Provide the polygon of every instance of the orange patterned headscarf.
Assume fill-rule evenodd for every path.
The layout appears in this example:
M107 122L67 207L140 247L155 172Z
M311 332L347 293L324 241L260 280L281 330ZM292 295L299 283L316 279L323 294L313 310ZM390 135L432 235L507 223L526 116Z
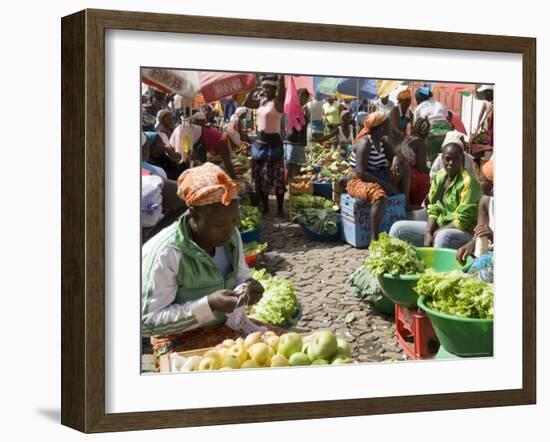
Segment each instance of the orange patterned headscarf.
M177 196L184 201L188 207L195 206L202 206L217 203L221 203L226 206L230 204L232 200L238 198L238 186L222 169L215 165L207 162L201 166L186 170L180 176L177 181Z
M357 136L352 143L354 144L362 137L370 133L373 128L381 124L388 118L388 114L385 112L378 111L370 114L365 118L364 123L364 127Z
M412 95L410 90L408 89L406 89L402 91L397 95L397 100L400 101L402 101L408 99L412 99Z

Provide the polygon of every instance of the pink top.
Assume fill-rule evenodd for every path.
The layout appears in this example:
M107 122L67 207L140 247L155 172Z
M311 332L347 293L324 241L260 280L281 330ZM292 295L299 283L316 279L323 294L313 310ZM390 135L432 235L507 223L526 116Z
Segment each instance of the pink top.
M280 126L281 122L282 114L276 110L274 100L262 102L256 112L257 125L258 131L262 131L266 133L281 133L281 128Z

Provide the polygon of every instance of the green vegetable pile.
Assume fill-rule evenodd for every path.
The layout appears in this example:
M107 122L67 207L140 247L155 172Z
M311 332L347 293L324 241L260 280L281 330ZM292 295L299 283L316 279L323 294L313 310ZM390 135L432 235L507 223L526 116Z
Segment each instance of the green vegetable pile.
M304 208L299 211L296 220L298 223L303 225L311 231L319 235L333 235L337 233L338 227L336 213L332 208L317 209L315 208Z
M314 196L306 194L304 195L299 195L293 196L289 200L290 210L293 215L293 221L295 221L297 216L302 209L310 208L321 209L326 209L333 208L333 202L319 196Z
M386 233L382 232L377 241L372 241L369 250L369 254L364 263L365 267L370 271L372 275L378 277L385 273L389 273L393 276L402 275L411 275L424 272L424 265L422 261L418 259L415 248L407 242L390 236Z
M288 323L293 324L293 319L299 307L293 284L289 281L272 276L263 269L261 270L252 270L250 276L262 284L264 291L262 299L257 303L249 308L248 312L248 316L254 319L276 326L281 326Z
M477 279L474 275L470 275L457 270L452 271L437 273L433 271L427 271L419 280L415 289L417 293L424 296L426 305L431 309L452 316L470 318L493 319L493 302L494 294L492 285Z
M384 295L379 284L378 279L371 274L364 265L356 269L352 274L349 279L353 296L360 299L365 299L371 302L377 302L381 300Z
M244 248L244 256L250 256L265 252L268 248L268 244L266 243L259 244L258 242L254 241L251 242L243 244Z
M262 223L262 216L259 208L252 206L240 205L240 220L238 229L242 232L253 230L259 227Z
M301 167L301 173L312 173L311 180L315 182L330 182L334 180L337 180L344 176L349 175L351 171L349 163L343 159L339 150L334 148L330 149L327 149L318 144L309 150L308 155L308 163L317 165L321 167L320 171L314 174L315 169L312 165Z

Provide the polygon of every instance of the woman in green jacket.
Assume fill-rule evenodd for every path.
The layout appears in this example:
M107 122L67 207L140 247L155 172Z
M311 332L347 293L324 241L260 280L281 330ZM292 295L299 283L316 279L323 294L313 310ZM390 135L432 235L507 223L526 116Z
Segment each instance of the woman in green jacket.
M158 357L165 353L215 345L224 339L238 336L238 332L223 324L229 314L235 310L239 295L234 289L243 283L248 306L258 302L263 295L263 287L255 280L249 277L249 269L244 260L243 245L236 225L239 215L237 185L218 167L209 162L201 166L187 170L178 178L178 196L184 200L189 209L180 219L151 238L142 248L142 336L151 337L155 360L158 368Z

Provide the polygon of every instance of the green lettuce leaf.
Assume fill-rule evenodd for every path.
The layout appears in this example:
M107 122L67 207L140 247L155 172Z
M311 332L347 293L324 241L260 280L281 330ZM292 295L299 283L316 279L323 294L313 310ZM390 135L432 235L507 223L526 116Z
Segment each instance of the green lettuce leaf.
M385 273L388 273L394 276L401 275L411 275L424 272L424 265L422 261L417 258L415 247L405 241L390 236L386 233L382 232L377 241L371 242L368 255L364 264L371 274L377 277Z

